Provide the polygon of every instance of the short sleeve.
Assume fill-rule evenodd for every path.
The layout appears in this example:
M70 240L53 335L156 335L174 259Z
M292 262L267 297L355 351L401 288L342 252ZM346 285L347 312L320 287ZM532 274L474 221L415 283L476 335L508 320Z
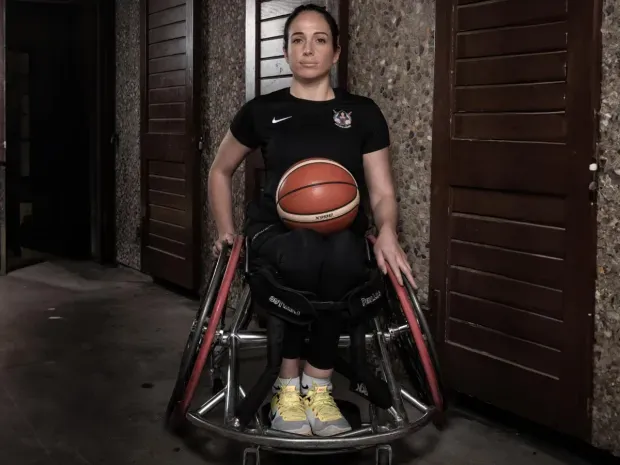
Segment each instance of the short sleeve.
M368 114L365 119L365 130L363 144L363 153L365 154L380 150L389 146L390 142L389 128L386 119L378 105L374 101L370 100L368 107Z
M257 133L256 126L255 112L256 100L252 99L244 104L234 117L230 126L230 130L234 137L241 143L247 147L251 148L255 148L260 145L260 139Z

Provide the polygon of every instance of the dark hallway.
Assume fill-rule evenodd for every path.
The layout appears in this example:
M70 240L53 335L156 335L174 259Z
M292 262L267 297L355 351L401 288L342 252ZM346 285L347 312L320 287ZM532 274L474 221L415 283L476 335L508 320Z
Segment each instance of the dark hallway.
M7 272L54 255L78 260L93 258L93 227L96 223L97 159L100 118L97 114L97 28L94 2L73 1L60 3L8 0L6 6L6 186Z

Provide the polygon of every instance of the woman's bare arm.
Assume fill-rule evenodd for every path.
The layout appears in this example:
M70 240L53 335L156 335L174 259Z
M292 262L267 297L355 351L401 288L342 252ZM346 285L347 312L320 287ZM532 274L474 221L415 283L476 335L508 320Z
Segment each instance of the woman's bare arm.
M220 145L214 160L210 168L208 178L208 196L210 209L215 221L218 234L218 243L228 235L233 236L235 232L233 213L232 186L232 177L244 159L252 149L240 143L232 134L229 129L227 132Z
M402 285L402 274L404 274L414 287L416 286L407 257L398 242L397 228L398 216L398 207L388 147L364 155L364 169L374 221L378 231L378 236L374 249L379 268L385 273L388 263L397 277L398 282Z
M363 157L365 176L369 191L370 202L375 223L379 232L385 228L396 233L398 217L398 207L396 199L394 184L392 176L389 152L389 148L385 148L378 151L366 154Z

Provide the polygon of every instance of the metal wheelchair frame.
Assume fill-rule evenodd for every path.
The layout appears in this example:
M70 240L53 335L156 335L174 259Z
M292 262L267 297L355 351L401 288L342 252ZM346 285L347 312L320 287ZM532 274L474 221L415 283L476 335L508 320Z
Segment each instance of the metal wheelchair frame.
M243 465L255 465L259 463L259 449L265 449L284 453L321 454L356 451L376 446L376 465L391 465L392 453L389 443L407 436L434 421L444 412L443 388L436 355L429 329L414 291L408 282L404 287L398 284L392 270L388 270L387 281L391 283L403 320L394 324L386 323L386 315L379 315L372 318L369 331L357 336L341 334L339 348L353 348L355 344L374 345L381 361L378 371L389 392L391 404L385 411L387 421L380 423L379 407L369 400L369 423L362 423L351 431L330 437L309 437L286 433L269 429L261 417L260 410L249 412L250 418L240 419L239 402L243 403L248 394L238 381L239 354L241 350L254 350L268 348L267 330L248 330L252 315L250 286L245 282L229 325L225 325L223 316L240 259L244 240L238 237L232 247L224 250L215 264L209 283L193 323L183 356L176 385L171 397L166 416L167 425L174 430L185 421L224 438L254 445L244 451ZM419 380L425 378L426 386L420 385L416 396L400 385L395 376L390 359L390 347L395 346L406 348L404 359L412 356L414 370ZM225 357L228 361L223 381L214 383L213 396L193 411L189 409L205 366L213 379ZM222 403L224 403L223 421L218 424L204 417ZM421 414L416 418L410 418L405 408L406 401ZM245 273L248 269L246 252ZM369 236L369 242L373 244L374 238ZM364 385L359 391L368 390Z

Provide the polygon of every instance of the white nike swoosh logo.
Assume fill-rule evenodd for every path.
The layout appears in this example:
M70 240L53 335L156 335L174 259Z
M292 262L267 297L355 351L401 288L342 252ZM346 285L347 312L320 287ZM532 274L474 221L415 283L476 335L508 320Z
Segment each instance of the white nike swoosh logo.
M292 116L290 116L283 118L279 119L273 118L272 123L275 124L288 119L292 118Z

